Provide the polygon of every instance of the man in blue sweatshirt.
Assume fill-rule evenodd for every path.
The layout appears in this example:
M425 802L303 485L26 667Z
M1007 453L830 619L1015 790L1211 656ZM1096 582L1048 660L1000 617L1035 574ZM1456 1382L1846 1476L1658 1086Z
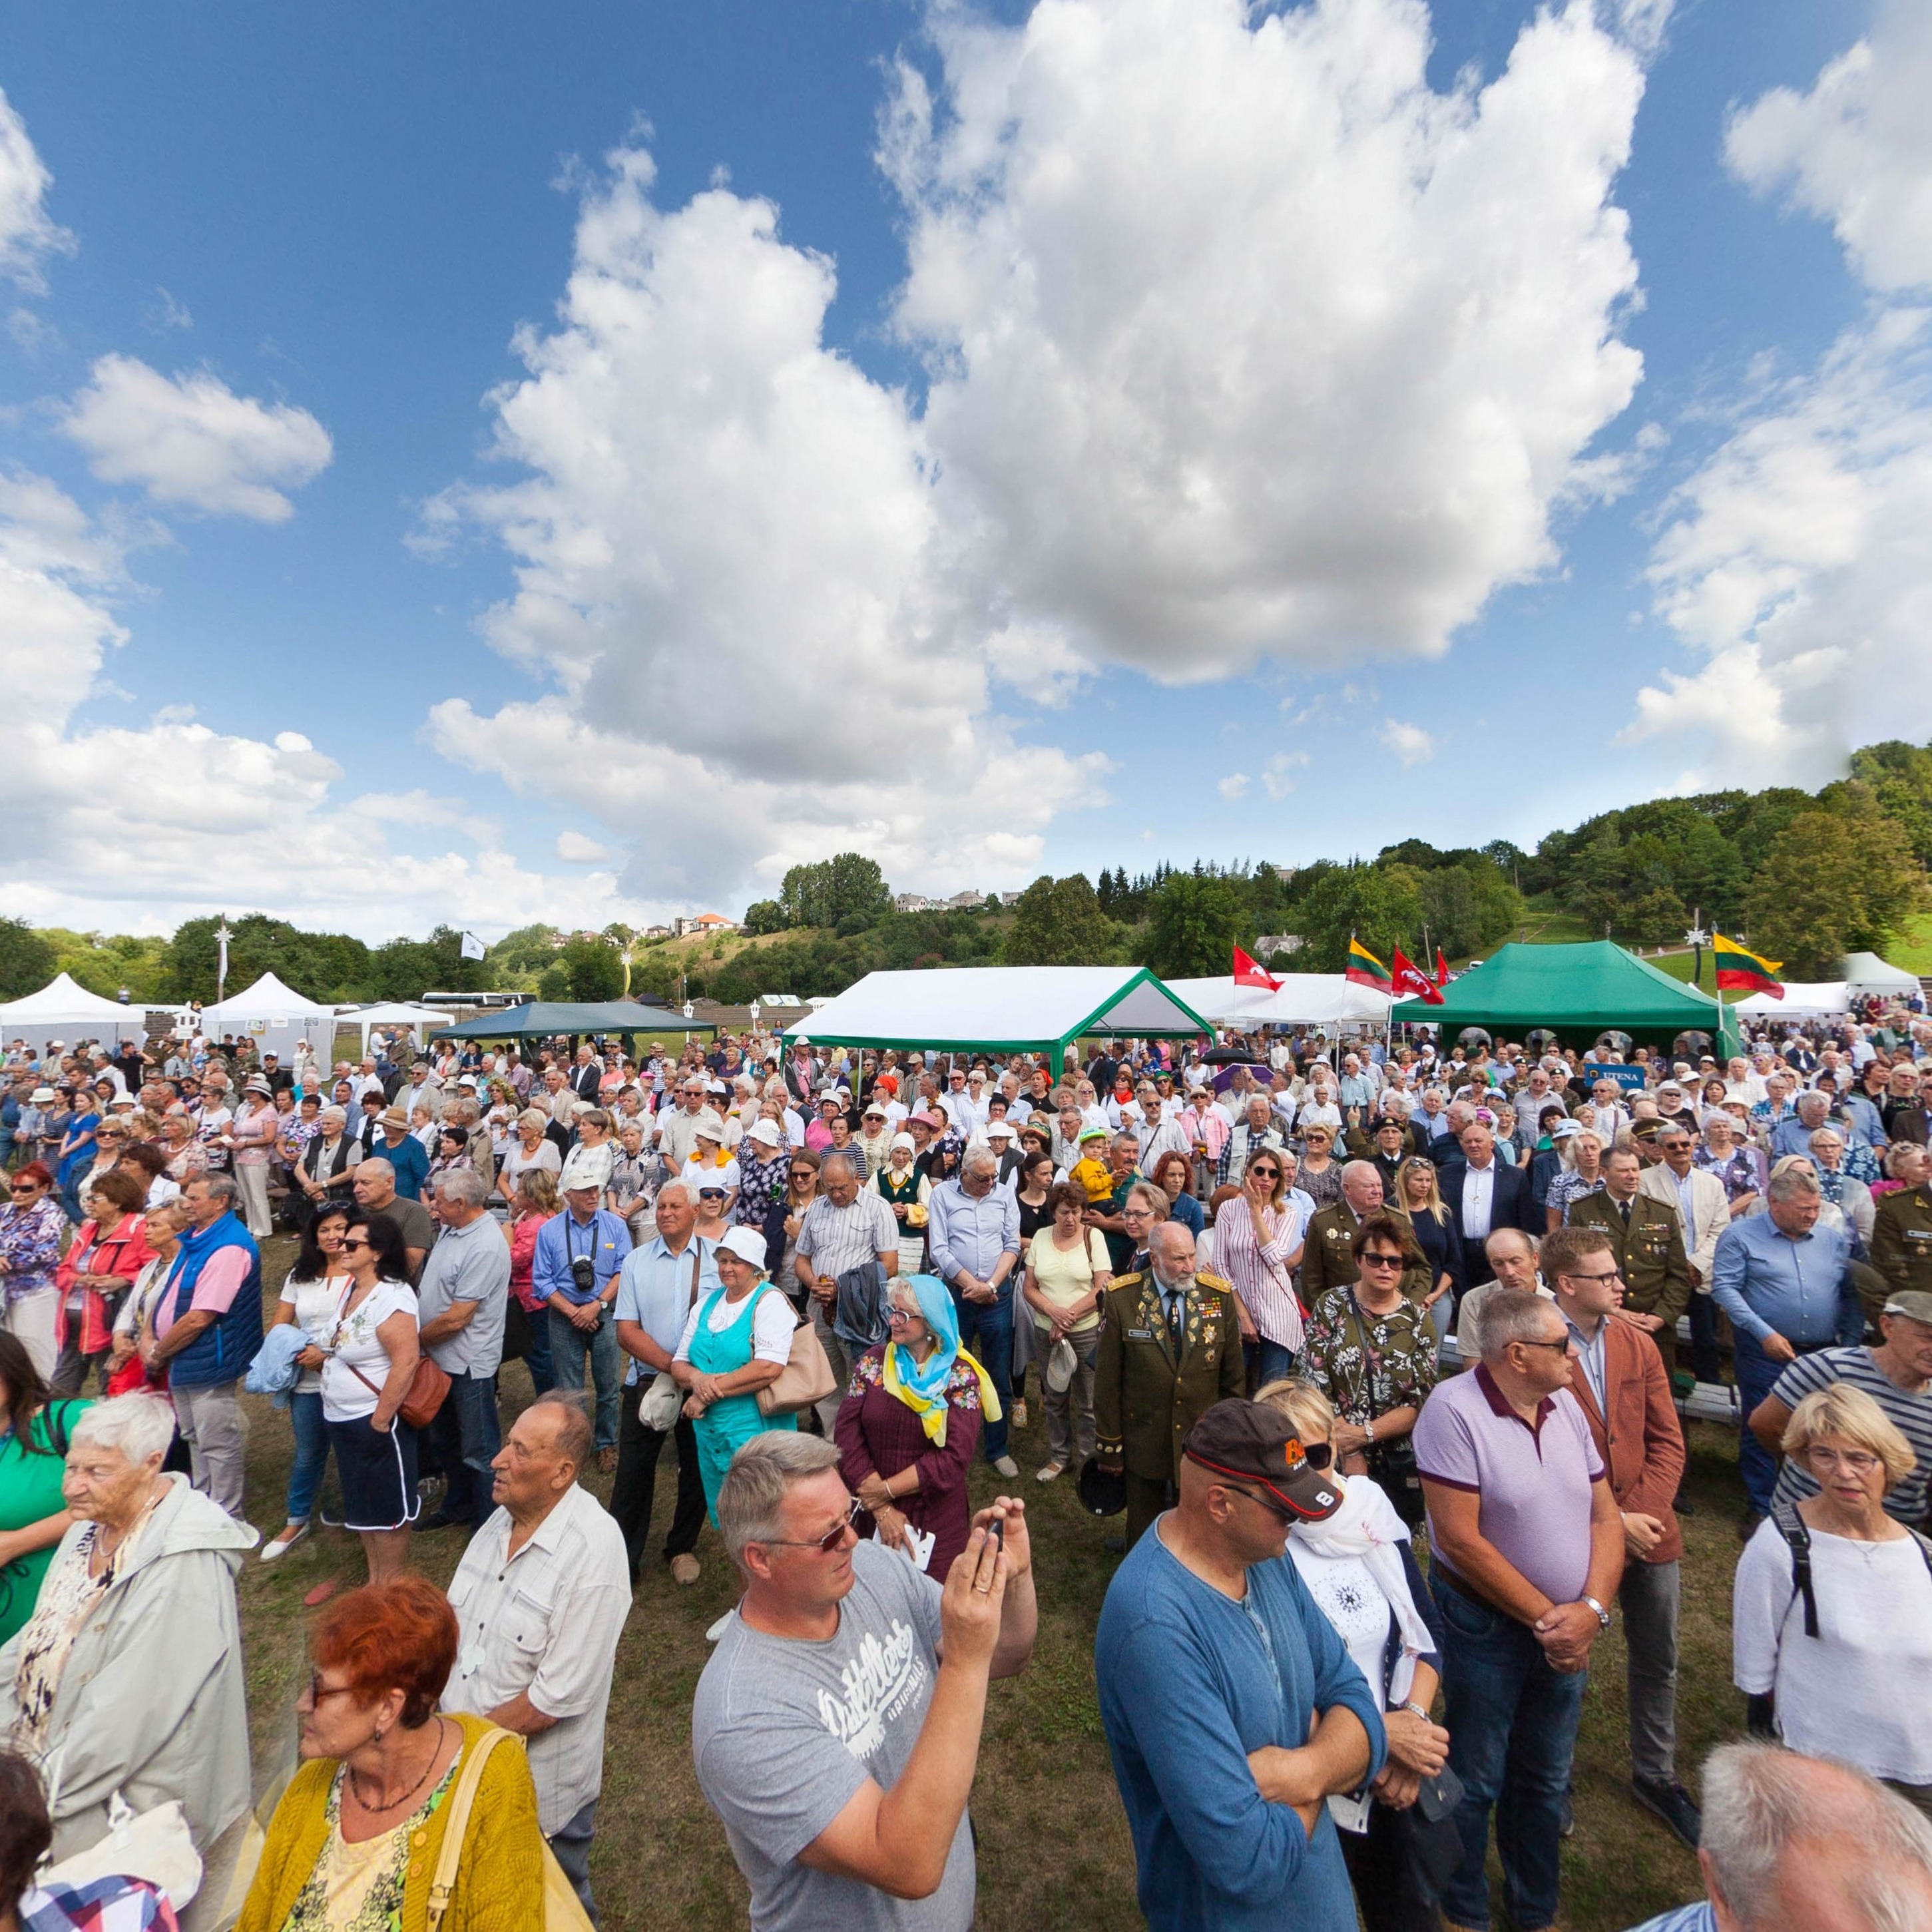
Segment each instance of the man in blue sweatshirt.
M1356 1910L1327 1796L1358 1790L1379 1773L1387 1747L1378 1702L1282 1552L1289 1522L1332 1515L1341 1497L1306 1461L1285 1416L1232 1397L1207 1410L1184 1439L1178 1506L1160 1517L1124 1560L1109 1587L1096 1635L1096 1673L1103 1726L1136 1850L1139 1904L1154 1932L1355 1931Z

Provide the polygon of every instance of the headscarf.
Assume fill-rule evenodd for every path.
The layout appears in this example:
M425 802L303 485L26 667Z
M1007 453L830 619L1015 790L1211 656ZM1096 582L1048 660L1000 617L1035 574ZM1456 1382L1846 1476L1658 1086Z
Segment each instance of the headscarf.
M922 1369L909 1347L896 1341L888 1341L884 1351L884 1384L887 1392L919 1414L924 1432L937 1448L945 1446L948 1409L946 1388L956 1362L966 1363L978 1378L982 1411L986 1420L998 1420L1002 1412L996 1390L986 1369L960 1346L957 1316L950 1292L938 1276L915 1274L903 1279L917 1298L920 1313L935 1340L934 1348Z

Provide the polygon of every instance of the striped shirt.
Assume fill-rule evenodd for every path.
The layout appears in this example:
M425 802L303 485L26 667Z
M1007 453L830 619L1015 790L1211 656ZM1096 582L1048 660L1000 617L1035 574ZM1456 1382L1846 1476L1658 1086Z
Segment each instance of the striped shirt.
M1929 1480L1932 1480L1932 1387L1913 1393L1899 1388L1878 1365L1874 1350L1862 1346L1829 1348L1797 1359L1785 1368L1771 1390L1772 1397L1792 1411L1808 1395L1836 1383L1844 1383L1868 1394L1907 1439L1917 1464L1886 1494L1883 1506L1888 1515L1915 1528L1924 1520ZM1818 1494L1820 1486L1803 1463L1787 1456L1781 1463L1773 1503L1792 1502Z
M1214 1253L1216 1270L1232 1286L1264 1338L1298 1353L1304 1344L1304 1316L1291 1280L1290 1260L1302 1244L1305 1225L1292 1198L1280 1208L1263 1208L1261 1214L1270 1237L1264 1244L1258 1242L1252 1215L1244 1199L1225 1202L1216 1219Z
M826 1196L820 1195L808 1206L800 1228L796 1252L810 1262L817 1276L833 1279L863 1264L876 1262L882 1253L896 1257L898 1238L898 1223L888 1204L878 1196L861 1192L846 1208L838 1208Z

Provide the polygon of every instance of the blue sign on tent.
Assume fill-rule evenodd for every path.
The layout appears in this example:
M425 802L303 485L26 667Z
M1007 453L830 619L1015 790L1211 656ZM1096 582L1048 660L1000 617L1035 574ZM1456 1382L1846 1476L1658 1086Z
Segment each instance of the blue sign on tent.
M1613 1080L1624 1090L1641 1090L1645 1084L1645 1070L1640 1066L1620 1064L1603 1064L1588 1063L1586 1070L1592 1082L1601 1079Z

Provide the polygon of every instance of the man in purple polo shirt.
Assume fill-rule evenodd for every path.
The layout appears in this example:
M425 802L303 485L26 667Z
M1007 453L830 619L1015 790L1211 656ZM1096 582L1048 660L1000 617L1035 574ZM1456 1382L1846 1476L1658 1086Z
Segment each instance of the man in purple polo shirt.
M1412 1437L1430 1518L1432 1589L1442 1616L1443 1679L1452 1766L1465 1788L1456 1814L1463 1862L1442 1895L1444 1918L1454 1932L1486 1932L1490 1920L1485 1868L1490 1809L1498 1807L1497 1839L1510 1922L1521 1932L1539 1932L1556 1923L1564 1804L1591 1645L1608 1621L1624 1562L1622 1522L1583 1412L1569 1389L1571 1332L1556 1306L1533 1293L1502 1288L1485 1300L1474 1324L1481 1361L1473 1372L1440 1383L1426 1402Z

